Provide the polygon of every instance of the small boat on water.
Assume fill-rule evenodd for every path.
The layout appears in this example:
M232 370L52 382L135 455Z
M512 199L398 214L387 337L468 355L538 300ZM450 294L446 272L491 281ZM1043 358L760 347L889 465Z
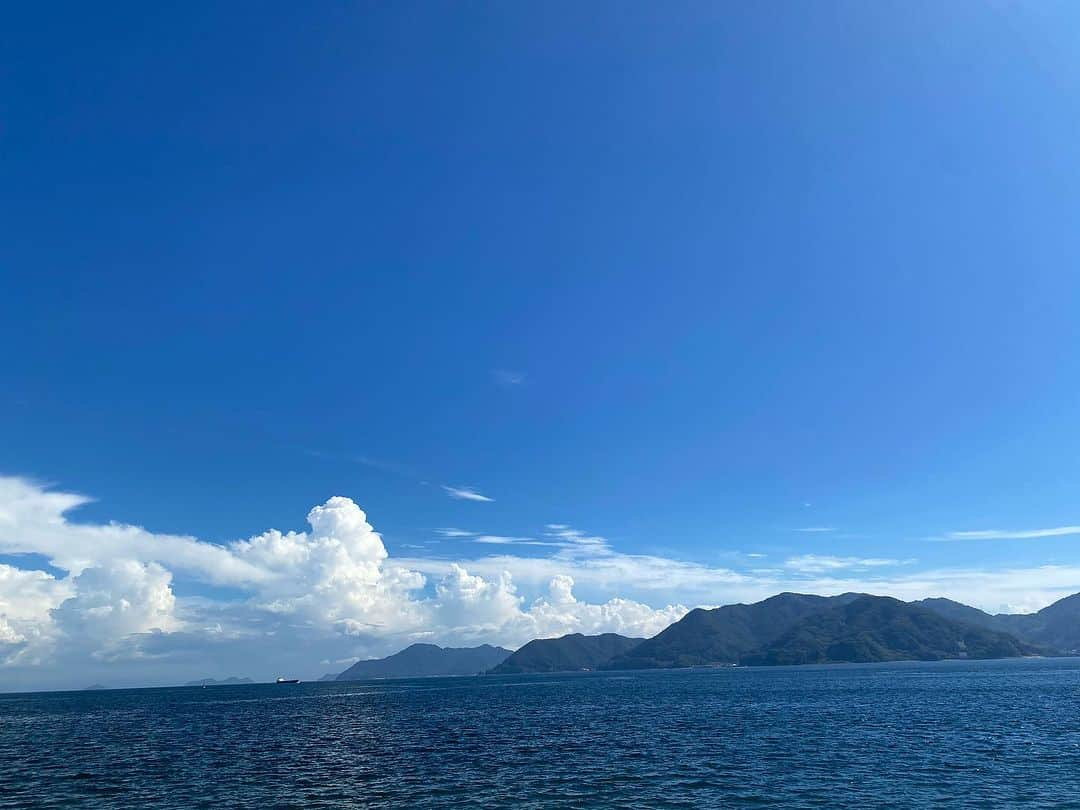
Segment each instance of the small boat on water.
M282 677L278 677L276 680L276 684L296 684L300 682L299 679L289 679Z

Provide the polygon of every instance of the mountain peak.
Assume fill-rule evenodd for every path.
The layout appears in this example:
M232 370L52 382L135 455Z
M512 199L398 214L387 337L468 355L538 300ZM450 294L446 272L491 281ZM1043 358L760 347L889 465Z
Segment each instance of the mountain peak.
M510 651L487 644L472 648L443 648L430 643L414 643L399 652L381 659L359 661L337 676L336 680L343 681L379 678L401 678L458 675L476 675L498 665L510 655Z
M510 674L532 672L578 671L596 669L614 657L628 651L641 643L642 639L626 637L612 633L589 636L578 633L573 633L558 638L534 640L525 645L498 666L491 670L491 674Z

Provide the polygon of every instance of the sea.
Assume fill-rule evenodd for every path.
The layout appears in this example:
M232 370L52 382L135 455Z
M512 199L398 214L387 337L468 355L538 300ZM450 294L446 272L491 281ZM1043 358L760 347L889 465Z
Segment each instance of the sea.
M165 688L0 695L0 808L342 808L468 808L914 807L1080 807L1080 659L1024 659L1011 661L914 663L391 680L372 682Z

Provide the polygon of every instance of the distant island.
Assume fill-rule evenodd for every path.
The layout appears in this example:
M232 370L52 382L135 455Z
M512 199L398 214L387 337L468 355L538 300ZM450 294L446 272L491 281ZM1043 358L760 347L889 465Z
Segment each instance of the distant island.
M880 596L850 593L831 597L784 593L751 605L731 605L711 610L694 610L655 637L602 665L606 669L672 668L726 664L765 665L1016 657L1049 651L1044 645L945 616L931 607Z
M416 643L387 658L359 661L337 676L336 681L350 681L380 678L397 678L466 675L476 675L496 667L512 654L509 650L489 645L470 648L443 648L432 644Z
M386 658L358 662L338 676L328 675L321 680L354 680L480 674L496 675L586 671L880 662L910 660L987 659L1080 654L1080 594L1071 595L1033 614L991 614L949 599L937 598L906 602L889 597L852 593L828 597L794 593L782 593L753 604L732 604L713 609L694 609L651 639L638 639L611 633L596 635L570 634L557 638L533 639L515 652L492 646L458 649L418 643Z
M188 682L184 685L190 687L211 686L226 686L252 684L256 682L250 678L234 676L219 680L211 678L200 679Z
M490 670L490 674L514 674L534 672L579 671L594 669L614 658L636 647L645 640L638 638L630 638L611 633L592 636L573 634L553 639L538 639L529 642L499 665Z

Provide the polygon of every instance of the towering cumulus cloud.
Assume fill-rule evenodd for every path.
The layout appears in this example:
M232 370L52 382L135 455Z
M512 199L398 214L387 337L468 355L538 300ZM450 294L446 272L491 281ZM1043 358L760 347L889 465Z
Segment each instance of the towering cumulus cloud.
M367 521L365 513L349 498L333 497L324 504L313 508L307 516L312 531L305 533L270 531L245 541L236 542L229 548L239 559L265 572L266 578L258 584L254 599L256 605L270 613L298 615L319 626L333 626L350 633L362 632L366 629L392 627L397 631L415 629L423 625L424 617L421 605L410 598L410 592L423 588L425 580L422 575L387 564L388 555L381 537Z
M134 634L177 631L183 625L174 612L176 599L171 588L172 575L157 562L145 563L130 559L108 560L101 565L87 568L72 579L73 595L63 601L51 614L64 638L91 642L96 645L95 654L100 656L110 652L113 646Z
M51 490L19 478L0 478L0 552L15 563L0 563L0 687L5 687L5 673L19 672L18 686L58 670L112 667L114 672L175 673L170 679L204 674L207 668L245 667L244 674L264 675L280 664L313 666L310 656L323 656L329 668L348 656L385 652L418 639L452 643L492 642L514 646L537 636L610 630L641 635L655 632L686 612L680 605L655 610L642 603L617 598L600 605L581 602L573 594L573 578L559 574L551 580L546 593L527 604L507 570L478 576L455 562L433 581L413 568L397 564L359 506L347 497L333 497L308 512L309 531L270 531L222 546L187 536L154 533L134 525L75 523L69 514L89 499ZM188 596L177 596L176 582L185 582ZM45 571L31 564L42 557L50 562ZM267 671L250 673L251 666L267 667Z

